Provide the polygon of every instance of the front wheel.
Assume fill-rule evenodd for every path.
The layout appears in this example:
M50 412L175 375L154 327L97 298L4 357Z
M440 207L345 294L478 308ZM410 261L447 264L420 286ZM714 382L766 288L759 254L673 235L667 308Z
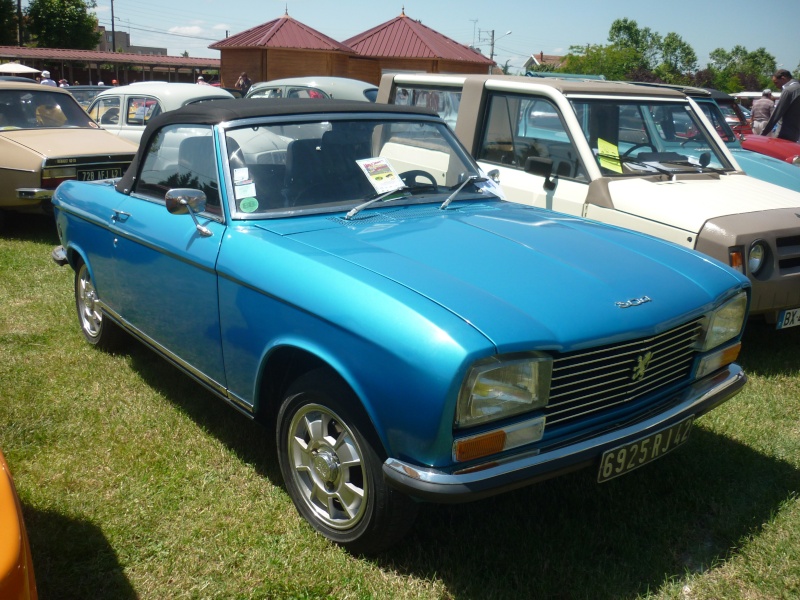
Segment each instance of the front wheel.
M365 436L370 424L358 421L347 408L357 406L358 400L346 384L327 370L319 369L301 377L289 388L278 414L277 429L278 460L287 489L298 511L317 531L355 554L372 554L382 551L400 539L411 526L417 511L416 502L387 486L382 476L381 461L372 444Z
M82 261L78 266L75 275L74 287L76 308L82 333L89 343L105 350L111 350L115 348L121 336L121 332L117 325L104 318L100 308L100 302L88 268Z

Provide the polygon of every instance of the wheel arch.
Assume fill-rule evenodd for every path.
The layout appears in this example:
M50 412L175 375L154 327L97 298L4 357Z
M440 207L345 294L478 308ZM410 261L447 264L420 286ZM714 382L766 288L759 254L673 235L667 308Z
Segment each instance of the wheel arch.
M272 431L274 431L280 406L289 387L300 377L315 370L324 370L330 377L335 377L348 387L355 400L346 406L350 417L356 420L363 435L367 436L375 449L379 451L384 459L388 456L386 440L363 399L363 394L352 373L307 349L290 345L284 345L274 349L265 357L259 379L256 405L254 409L255 417Z

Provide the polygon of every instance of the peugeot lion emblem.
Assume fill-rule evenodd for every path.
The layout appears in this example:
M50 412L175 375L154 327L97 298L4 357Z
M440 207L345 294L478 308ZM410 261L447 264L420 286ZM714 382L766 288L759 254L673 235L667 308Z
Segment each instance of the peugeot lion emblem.
M639 355L636 360L636 364L633 369L632 381L642 380L649 365L649 364L653 357L653 351L649 351L643 355Z
M639 306L648 302L652 302L652 299L645 295L639 298L634 298L624 301L619 301L614 304L620 308L626 308Z

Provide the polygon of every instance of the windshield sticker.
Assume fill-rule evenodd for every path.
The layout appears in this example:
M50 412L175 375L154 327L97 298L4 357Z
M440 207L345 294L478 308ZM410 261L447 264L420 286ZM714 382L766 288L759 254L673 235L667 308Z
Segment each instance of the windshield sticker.
M242 168L235 168L233 171L233 183L236 185L251 183L251 179L249 174L249 170L246 166Z
M619 156L619 151L617 146L598 137L598 147L600 166L618 173L622 173L622 168Z
M239 207L240 211L246 213L250 213L255 212L258 208L258 200L254 197L248 197L241 200Z
M235 196L236 200L240 200L249 197L254 197L256 194L256 189L255 184L250 181L249 182L235 185Z
M356 162L368 178L376 193L384 193L403 188L405 184L391 165L386 158L375 157L375 158L356 160Z

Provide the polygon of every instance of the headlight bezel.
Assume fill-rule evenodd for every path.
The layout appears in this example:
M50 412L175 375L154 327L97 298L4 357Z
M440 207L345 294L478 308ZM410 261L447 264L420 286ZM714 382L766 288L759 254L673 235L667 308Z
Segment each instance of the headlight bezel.
M553 364L552 356L543 352L521 352L502 355L495 355L481 359L472 364L465 377L459 392L454 417L454 429L462 430L528 413L545 407L548 403ZM515 378L517 383L511 382Z

